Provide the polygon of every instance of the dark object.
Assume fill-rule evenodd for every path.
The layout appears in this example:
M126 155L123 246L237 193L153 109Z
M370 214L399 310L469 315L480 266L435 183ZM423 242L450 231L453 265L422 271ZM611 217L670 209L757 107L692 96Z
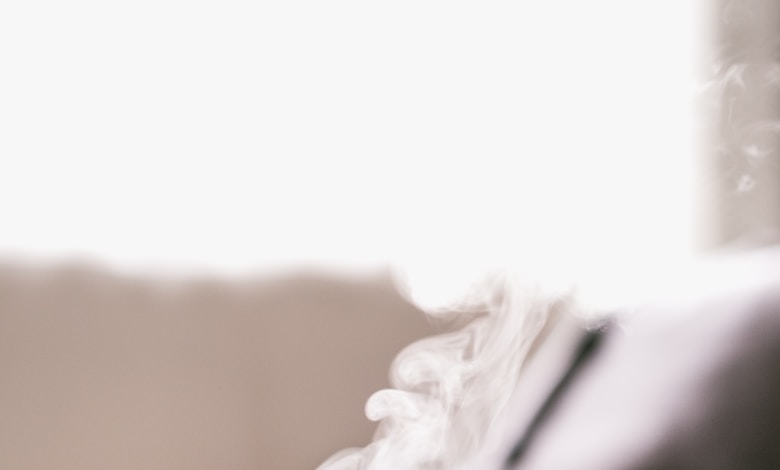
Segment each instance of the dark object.
M571 364L547 397L531 421L524 433L510 453L505 462L505 468L512 468L517 464L529 447L538 431L566 389L577 374L598 349L603 342L603 338L608 329L608 323L598 328L587 330L576 351Z

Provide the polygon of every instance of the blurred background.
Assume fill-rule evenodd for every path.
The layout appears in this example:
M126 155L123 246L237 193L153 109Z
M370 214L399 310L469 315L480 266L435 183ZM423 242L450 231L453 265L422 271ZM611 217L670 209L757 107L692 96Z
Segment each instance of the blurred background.
M127 2L9 0L0 5L0 371L0 468L311 469L341 447L366 445L374 429L361 408L371 393L386 386L390 359L406 344L435 330L396 287L398 279L411 279L417 306L437 305L457 294L477 272L510 264L546 280L597 280L613 292L678 260L716 247L771 239L780 222L777 146L777 46L772 37L780 14L772 0L642 4L605 0L594 2L292 1L142 1Z
M124 469L255 469L260 468L313 469L339 448L368 444L375 426L363 416L363 404L373 391L388 387L387 372L392 357L408 343L431 331L422 314L401 299L384 275L349 280L314 274L291 274L274 278L230 282L208 279L171 282L116 274L85 265L58 265L39 269L6 264L0 267L0 366L4 384L0 389L0 464L3 468Z

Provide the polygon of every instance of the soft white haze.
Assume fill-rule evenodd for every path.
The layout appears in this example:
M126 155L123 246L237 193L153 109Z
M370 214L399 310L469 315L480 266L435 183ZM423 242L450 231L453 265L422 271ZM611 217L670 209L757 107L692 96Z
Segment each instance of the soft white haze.
M439 307L477 285L490 312L457 333L413 345L399 355L390 377L395 390L377 392L367 403L368 418L383 419L377 441L366 449L338 455L321 468L395 470L433 461L448 470L475 451L491 422L510 395L515 374L554 300L547 292L581 279L586 301L603 301L602 293L634 295L630 288L693 252L697 227L693 121L696 17L695 2L391 0L275 1L73 1L7 0L0 7L0 255L45 260L86 257L121 269L207 271L233 274L296 265L357 269L392 262L410 296L422 307ZM512 267L484 284L474 284L483 274L504 267ZM504 297L490 306L490 285Z
M565 277L587 266L622 267L638 259L660 262L690 249L693 224L691 217L690 100L692 96L692 8L680 2L401 1L214 1L136 0L129 2L6 0L0 7L0 254L51 259L89 257L126 268L206 269L232 273L298 263L361 268L387 261L400 262L424 274L430 266L437 278L509 262Z

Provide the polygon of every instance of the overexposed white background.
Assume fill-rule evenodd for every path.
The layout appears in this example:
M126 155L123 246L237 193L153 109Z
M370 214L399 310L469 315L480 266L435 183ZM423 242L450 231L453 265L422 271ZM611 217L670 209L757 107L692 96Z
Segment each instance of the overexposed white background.
M48 259L86 256L118 267L214 270L231 273L297 264L360 268L391 261L435 266L438 277L471 266L515 261L554 270L569 266L620 263L689 251L694 233L690 110L696 20L693 7L674 2L643 4L605 0L595 2L337 1L140 1L126 2L9 0L0 5L0 253Z

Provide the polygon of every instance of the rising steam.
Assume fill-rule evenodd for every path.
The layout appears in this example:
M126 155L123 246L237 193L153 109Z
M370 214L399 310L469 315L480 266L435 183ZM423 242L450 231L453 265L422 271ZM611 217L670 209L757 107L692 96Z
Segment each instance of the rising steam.
M636 286L651 288L650 278L692 253L694 241L693 191L696 169L692 157L691 99L695 93L691 33L695 8L672 6L636 10L624 3L607 1L570 6L589 19L568 23L557 40L566 45L527 55L540 66L542 80L532 74L515 86L531 90L521 112L539 133L517 128L523 143L512 166L486 155L491 171L473 170L474 179L493 181L476 192L460 186L451 199L460 202L453 220L439 210L439 229L422 220L423 249L415 253L439 267L415 277L415 270L403 271L400 290L437 320L453 326L448 332L411 344L396 357L390 372L392 389L377 391L366 402L366 416L379 424L374 440L368 447L343 450L322 464L318 470L471 470L466 462L485 450L485 437L513 394L521 370L547 320L554 312L603 312L628 298L642 297ZM462 261L475 253L488 261L475 268ZM569 57L583 53L566 68L549 56ZM437 281L461 274L441 289ZM551 25L561 18L553 12L546 12ZM603 24L606 12L612 13L608 26ZM663 25L664 35L657 35L658 25ZM575 43L589 41L590 49Z
M374 442L366 448L347 450L335 455L321 466L319 470L356 469L388 470L407 469L456 469L480 448L486 431L507 402L516 382L520 368L536 335L542 327L556 300L563 298L537 288L517 289L518 279L508 272L489 276L458 302L432 314L442 320L456 321L441 316L465 317L466 324L459 329L413 343L397 356L392 366L390 376L393 389L381 390L371 396L366 405L366 414L369 419L380 422Z

